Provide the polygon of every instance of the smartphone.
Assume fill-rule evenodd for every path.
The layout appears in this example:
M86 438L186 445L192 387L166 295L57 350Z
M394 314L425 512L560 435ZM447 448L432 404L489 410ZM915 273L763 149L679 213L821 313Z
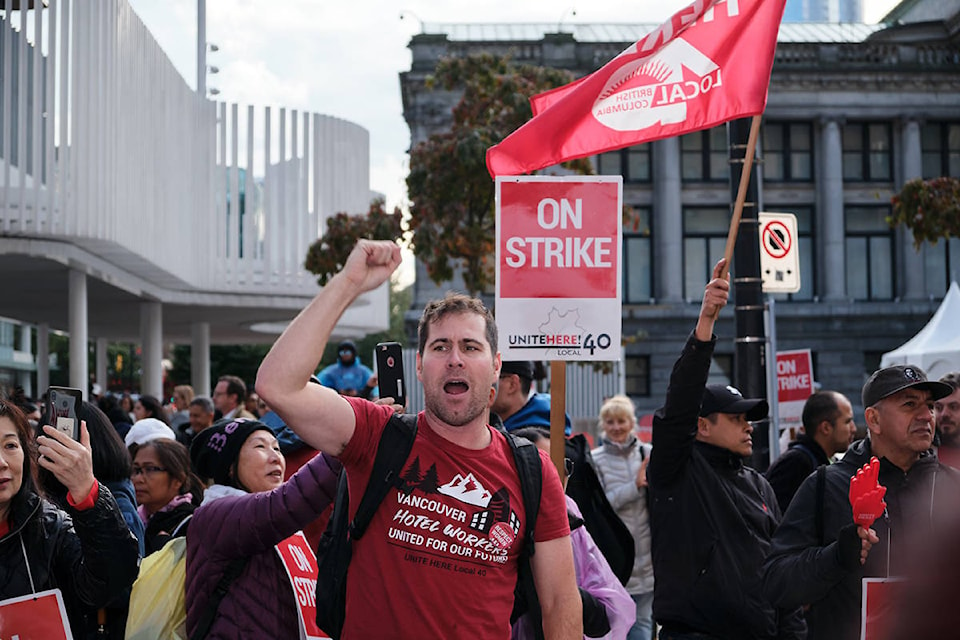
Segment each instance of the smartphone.
M378 378L379 394L380 398L393 397L396 403L406 407L406 388L403 365L402 346L396 342L384 342L376 345L376 362Z
M47 394L50 410L50 418L52 425L59 431L78 441L80 440L80 422L77 413L82 401L82 393L80 389L60 387L49 387Z

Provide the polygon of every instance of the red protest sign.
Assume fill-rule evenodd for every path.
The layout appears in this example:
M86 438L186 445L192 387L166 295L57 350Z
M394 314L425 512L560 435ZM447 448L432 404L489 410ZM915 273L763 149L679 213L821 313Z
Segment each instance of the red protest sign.
M62 595L59 589L56 589L0 601L0 638L18 638L18 640L69 640L73 639L63 602Z
M622 176L518 176L497 179L496 184L496 311L500 350L504 360L619 360L621 348L621 263Z
M814 391L814 379L812 365L812 355L809 349L792 351L784 351L776 353L779 425L781 429L801 426L802 411L806 400Z
M504 181L500 183L500 215L498 233L500 264L500 297L507 298L617 298L619 273L617 240L620 222L619 201L619 186L616 182L587 181L549 182Z
M814 391L814 383L812 367L812 359L811 350L802 350L777 352L778 401L782 403L796 401L805 401Z
M296 600L302 640L329 639L318 627L316 623L316 585L318 573L318 565L316 557L302 531L278 543L276 549L288 574Z
M903 578L864 578L862 582L861 625L860 640L885 640L889 638L895 622L897 613L901 608L897 606L902 602L905 589L909 584Z

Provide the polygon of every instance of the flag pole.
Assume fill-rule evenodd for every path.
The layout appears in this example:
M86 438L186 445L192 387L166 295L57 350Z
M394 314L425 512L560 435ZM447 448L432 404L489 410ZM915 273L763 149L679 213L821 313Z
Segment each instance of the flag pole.
M755 115L752 119L745 155L743 161L743 167L740 177L737 195L731 220L724 254L725 264L722 275L726 276L731 264L742 212L744 205L750 177L761 120L761 115Z
M550 422L550 457L556 467L562 482L566 480L566 473L564 461L565 455L565 406L566 384L566 362L562 360L552 360L550 364L551 378L550 391L551 399Z

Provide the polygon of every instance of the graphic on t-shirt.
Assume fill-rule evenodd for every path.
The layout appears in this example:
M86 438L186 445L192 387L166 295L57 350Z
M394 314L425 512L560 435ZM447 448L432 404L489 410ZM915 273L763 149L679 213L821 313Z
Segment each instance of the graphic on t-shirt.
M439 488L439 492L471 505L482 507L486 507L490 501L491 495L474 477L470 472L465 476L458 474L451 481Z
M511 507L509 493L504 486L491 493L471 472L456 473L452 479L442 484L435 463L421 474L420 456L416 456L400 475L397 484L399 492L397 496L398 506L415 508L441 516L447 522L433 521L404 508L399 509L393 519L393 525L408 525L415 529L443 534L456 548L463 549L465 543L474 550L469 557L503 562L507 553L520 531L520 517ZM390 537L394 540L410 543L423 542L425 546L438 550L448 548L446 544L438 544L436 540L429 541L418 535L404 535L392 527ZM447 501L439 496L444 496L457 502Z

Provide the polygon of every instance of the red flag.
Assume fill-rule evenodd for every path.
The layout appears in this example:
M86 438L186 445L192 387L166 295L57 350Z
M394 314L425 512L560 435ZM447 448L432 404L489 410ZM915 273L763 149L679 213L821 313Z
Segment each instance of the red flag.
M490 176L523 174L565 161L708 128L733 119L762 113L765 107L779 25L786 0L696 0L651 33L643 37L597 71L566 86L534 96L531 101L535 116L497 145L488 149L486 160Z

